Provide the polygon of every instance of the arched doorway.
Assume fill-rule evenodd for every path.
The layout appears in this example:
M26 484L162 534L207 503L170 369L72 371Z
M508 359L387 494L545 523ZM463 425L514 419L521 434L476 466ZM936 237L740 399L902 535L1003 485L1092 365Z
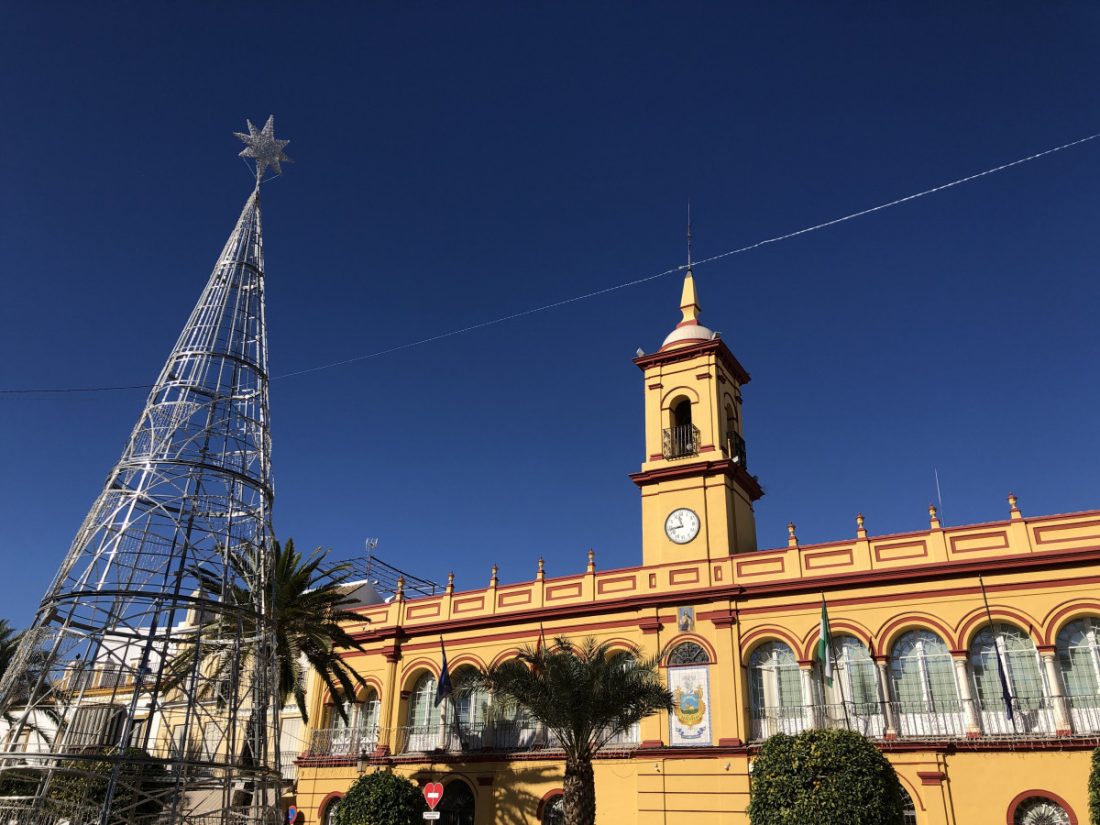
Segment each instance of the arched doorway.
M474 792L466 782L456 779L448 782L445 786L442 800L439 804L438 809L441 814L439 821L441 825L474 825L475 817L475 799Z

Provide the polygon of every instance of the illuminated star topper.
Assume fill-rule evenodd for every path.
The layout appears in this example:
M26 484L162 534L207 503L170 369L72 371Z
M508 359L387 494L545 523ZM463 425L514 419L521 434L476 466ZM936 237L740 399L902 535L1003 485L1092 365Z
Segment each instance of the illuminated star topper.
M288 145L289 140L277 140L274 136L274 116L270 115L263 128L259 131L250 120L245 120L250 133L233 133L247 145L238 155L243 158L251 158L255 159L257 180L261 179L266 167L271 166L278 175L282 175L281 162L294 162L283 153L284 146Z

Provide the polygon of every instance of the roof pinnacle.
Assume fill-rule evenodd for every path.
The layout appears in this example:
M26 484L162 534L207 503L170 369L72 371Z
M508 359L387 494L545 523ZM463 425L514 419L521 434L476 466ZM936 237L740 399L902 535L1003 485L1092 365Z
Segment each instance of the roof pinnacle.
M698 302L694 278L690 268L685 276L680 306L683 315L680 325L698 325L701 308Z

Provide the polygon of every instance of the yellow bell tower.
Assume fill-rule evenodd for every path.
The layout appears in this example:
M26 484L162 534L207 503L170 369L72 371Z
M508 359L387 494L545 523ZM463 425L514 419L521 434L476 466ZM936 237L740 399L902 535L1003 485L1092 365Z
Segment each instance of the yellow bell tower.
M681 303L682 319L656 352L633 360L645 374L645 459L640 472L630 475L641 491L643 562L646 566L679 561L718 557L757 549L753 503L764 494L759 482L747 472L741 408L741 389L751 378L719 336L699 322L700 311L693 274L689 268L684 281Z

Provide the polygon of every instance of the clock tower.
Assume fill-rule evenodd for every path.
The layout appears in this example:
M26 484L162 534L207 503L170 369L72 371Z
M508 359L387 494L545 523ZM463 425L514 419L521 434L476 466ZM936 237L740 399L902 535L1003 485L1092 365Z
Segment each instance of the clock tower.
M645 399L645 459L639 472L630 476L641 490L643 563L647 565L720 557L756 549L753 503L764 494L758 482L748 473L742 423L742 388L751 378L718 334L699 323L700 311L693 274L689 268L684 281L681 303L682 319L655 353L637 357L633 362L643 371Z

